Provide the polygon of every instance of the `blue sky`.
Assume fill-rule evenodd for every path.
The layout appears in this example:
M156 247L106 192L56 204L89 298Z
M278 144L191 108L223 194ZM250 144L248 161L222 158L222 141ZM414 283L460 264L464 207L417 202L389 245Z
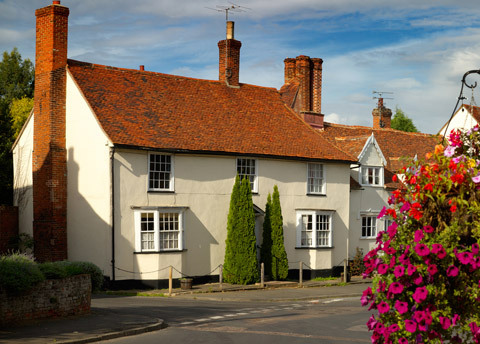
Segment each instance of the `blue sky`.
M372 90L393 92L385 102L393 111L398 105L422 132L436 133L448 119L455 104L463 74L468 70L480 68L480 6L476 0L397 1L381 0L275 0L239 0L234 3L244 8L243 12L230 12L230 19L235 21L235 38L242 41L240 75L240 82L279 88L283 83L283 59L304 55L323 58L322 111L329 122L372 126L371 110L376 106ZM70 8L69 27L69 58L119 67L134 68L144 64L147 70L199 78L218 79L218 51L217 42L225 37L225 14L210 9L219 6L231 6L230 2L214 0L62 0L61 4ZM24 58L34 59L35 29L35 9L51 4L51 0L0 0L0 51L10 51L16 46ZM471 94L468 90L466 103L471 104ZM478 100L480 105L478 90L474 95Z

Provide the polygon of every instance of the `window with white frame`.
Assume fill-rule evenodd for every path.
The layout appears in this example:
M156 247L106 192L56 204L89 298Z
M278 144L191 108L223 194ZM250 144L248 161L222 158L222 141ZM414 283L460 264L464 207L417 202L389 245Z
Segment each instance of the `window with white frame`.
M237 173L241 181L245 178L249 180L251 187L252 192L258 192L257 167L257 160L248 158L237 158Z
M183 250L183 209L172 208L174 209L144 210L136 210L134 214L135 220L135 246L136 252L151 252Z
M383 167L362 166L360 170L361 184L363 185L382 186L383 184Z
M376 238L377 232L377 216L375 215L362 215L361 218L362 222L361 233L361 238Z
M324 166L323 164L313 163L308 163L307 168L308 172L307 179L307 194L325 194L325 185Z
M297 247L308 247L312 248L325 247L332 247L332 212L324 211L297 211Z
M173 155L163 154L149 153L149 164L148 185L148 189L152 191L173 191L174 189L173 159Z

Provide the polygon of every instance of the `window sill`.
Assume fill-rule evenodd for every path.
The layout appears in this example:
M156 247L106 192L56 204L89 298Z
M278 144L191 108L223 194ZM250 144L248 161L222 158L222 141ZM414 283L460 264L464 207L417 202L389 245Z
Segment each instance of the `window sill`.
M325 197L328 196L324 193L308 193L308 191L306 195L308 196L321 197Z
M367 187L378 188L384 188L384 187L383 183L382 185L378 185L364 184L359 184L363 187Z
M328 247L295 247L295 249L308 250L329 250L334 249L334 246L330 246Z
M360 240L376 240L377 237L360 237Z
M169 194L173 194L176 192L173 190L147 190L148 193L156 193Z
M179 253L187 251L187 249L182 249L184 250L171 250L153 251L149 251L141 252L143 251L137 252L133 252L133 254L164 254L175 253Z

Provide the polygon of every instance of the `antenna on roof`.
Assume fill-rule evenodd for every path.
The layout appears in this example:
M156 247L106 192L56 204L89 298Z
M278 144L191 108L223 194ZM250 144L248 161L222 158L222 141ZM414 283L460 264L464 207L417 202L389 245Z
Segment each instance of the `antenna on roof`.
M372 93L376 95L371 99L378 99L378 106L380 109L383 105L383 100L386 99L395 99L392 97L385 97L382 95L387 94L393 94L393 92L379 91L373 91Z
M225 12L226 17L226 21L228 21L228 15L230 11L235 12L246 12L246 10L251 10L251 8L246 7L242 6L229 2L231 4L227 6L221 5L217 5L216 8L212 8L206 7L208 9L213 10L219 12Z

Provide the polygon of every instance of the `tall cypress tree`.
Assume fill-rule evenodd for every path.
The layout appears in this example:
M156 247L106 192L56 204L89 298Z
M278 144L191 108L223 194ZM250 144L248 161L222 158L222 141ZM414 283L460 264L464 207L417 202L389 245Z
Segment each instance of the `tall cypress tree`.
M269 193L267 198L267 202L265 208L265 213L263 225L263 234L261 250L261 260L264 264L264 271L265 275L272 277L272 238L271 215L271 211L272 203L271 194Z
M258 263L256 251L255 222L255 218L250 183L248 179L243 179L241 184L237 176L232 192L227 227L227 233L226 248L224 266L224 278L227 283L244 284L253 283L257 281L259 276L258 269Z
M275 280L283 280L287 278L288 272L288 258L285 250L283 228L283 220L279 193L277 185L275 185L273 195L272 194L271 213L270 220L271 224L272 250L271 248L272 259L271 263L272 277Z

